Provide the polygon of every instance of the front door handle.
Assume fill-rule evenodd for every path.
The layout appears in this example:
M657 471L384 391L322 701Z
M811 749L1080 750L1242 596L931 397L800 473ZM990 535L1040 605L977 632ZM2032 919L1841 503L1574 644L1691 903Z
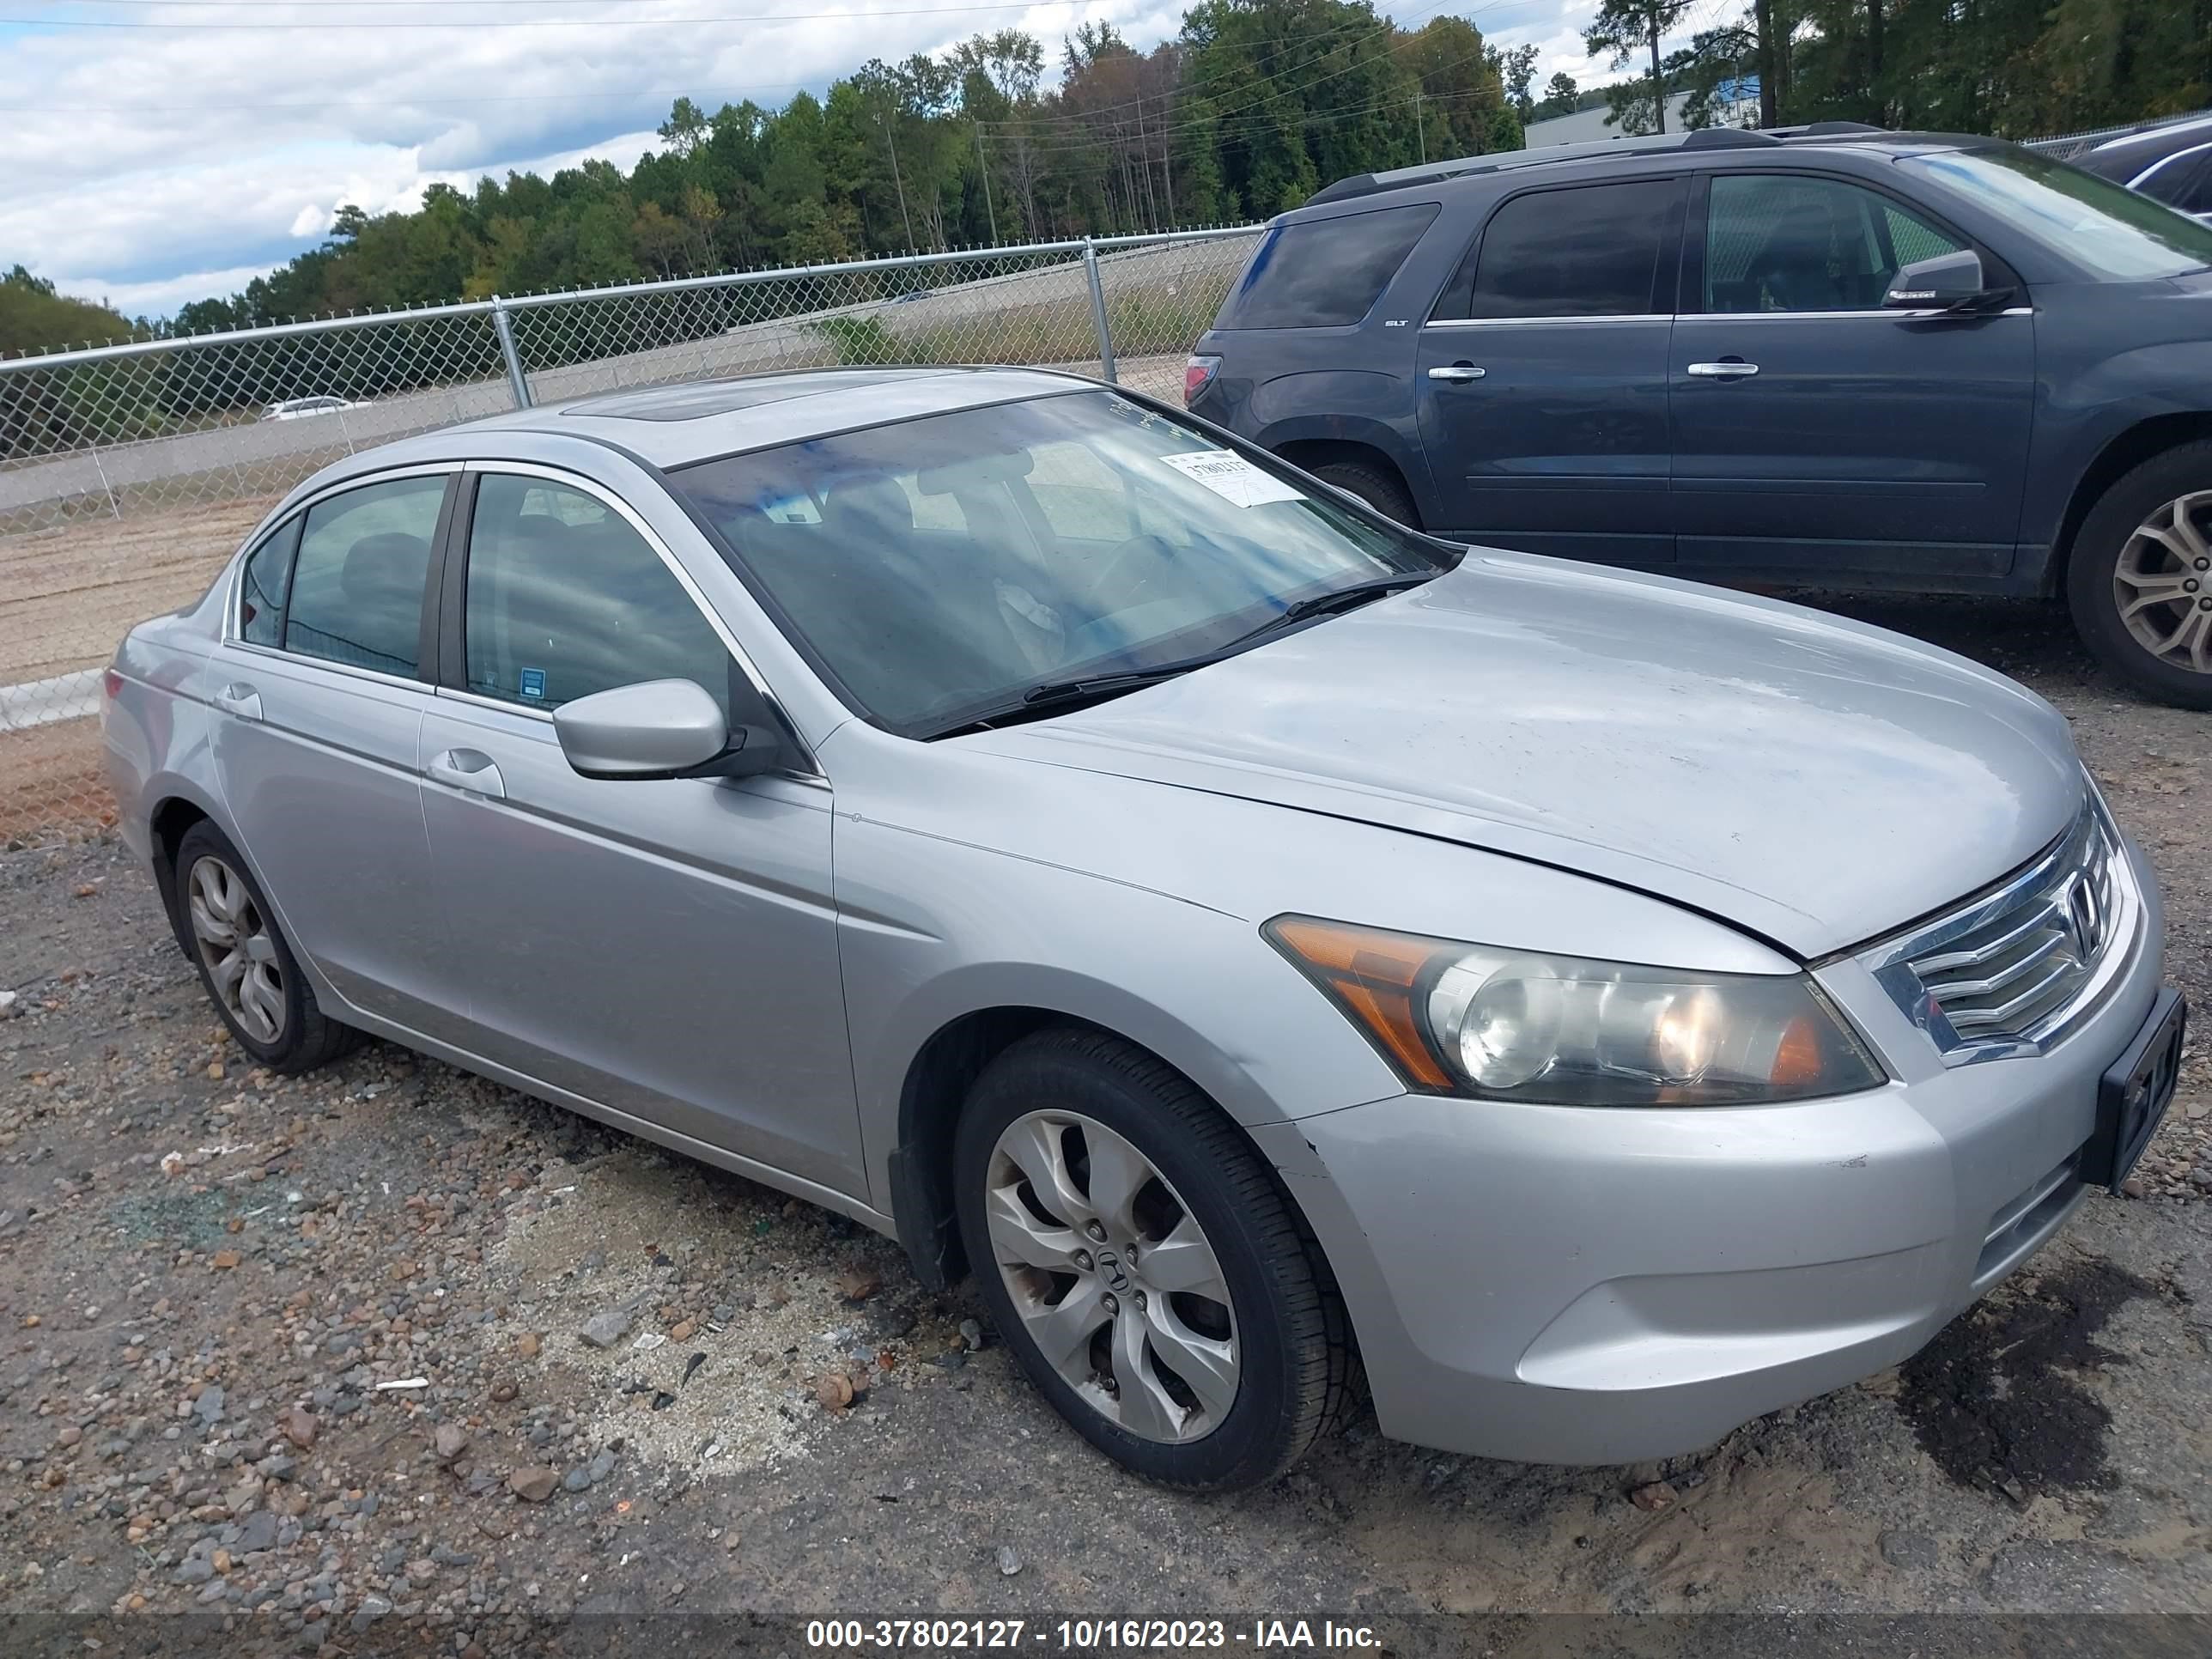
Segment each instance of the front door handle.
M232 683L214 693L213 701L219 708L242 720L258 721L264 718L261 702L255 687L241 683Z
M495 799L505 799L506 793L502 775L489 756L471 749L451 749L435 756L426 769L430 778L466 792Z
M1694 377L1729 380L1745 379L1759 374L1759 365L1735 359L1717 362L1692 363L1687 366L1687 373Z
M1463 362L1450 365L1431 367L1427 371L1428 378L1433 380L1451 383L1470 383L1484 378L1486 372L1485 368Z

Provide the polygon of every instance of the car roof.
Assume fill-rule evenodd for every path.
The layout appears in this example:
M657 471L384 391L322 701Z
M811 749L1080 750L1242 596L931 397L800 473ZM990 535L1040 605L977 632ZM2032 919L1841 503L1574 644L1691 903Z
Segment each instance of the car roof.
M413 463L458 459L524 459L533 438L581 438L620 450L661 469L859 428L1005 402L1098 388L1101 383L1068 373L1022 368L946 367L859 367L801 369L599 393L481 418L367 450L318 474L310 483L319 489L338 478Z
M1837 121L1765 130L1708 128L1684 133L1628 137L1534 149L1493 153L1355 176L1334 183L1277 222L1297 222L1313 210L1346 201L1419 190L1431 198L1438 187L1480 187L1482 181L1520 183L1528 179L1601 177L1626 161L1644 165L1694 167L1727 159L1761 166L1843 150L1899 155L2001 145L2003 141L1969 135L1886 131L1851 122Z
M2075 165L2123 183L2132 180L2154 162L2172 155L2212 143L2212 113L2190 118L2105 141L2073 157Z

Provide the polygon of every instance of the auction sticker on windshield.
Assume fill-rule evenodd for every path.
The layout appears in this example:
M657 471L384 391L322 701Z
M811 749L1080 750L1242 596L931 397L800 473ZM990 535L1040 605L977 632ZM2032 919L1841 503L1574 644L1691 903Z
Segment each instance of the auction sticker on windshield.
M1200 452L1162 455L1159 459L1232 502L1247 507L1276 501L1304 500L1299 489L1257 467L1234 453L1224 450L1208 450Z

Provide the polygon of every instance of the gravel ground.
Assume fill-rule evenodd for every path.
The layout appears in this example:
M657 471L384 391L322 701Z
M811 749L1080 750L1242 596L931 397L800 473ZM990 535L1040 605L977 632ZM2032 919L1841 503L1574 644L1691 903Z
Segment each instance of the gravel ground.
M148 881L107 840L0 854L0 985L16 993L0 1042L0 1650L500 1654L667 1644L688 1627L704 1650L805 1651L791 1616L1117 1614L1352 1621L1383 1632L1394 1650L1774 1652L1765 1626L1621 1615L1822 1613L1836 1644L1892 1654L2039 1650L2034 1632L1972 1616L2212 1608L2212 1437L2207 1426L2212 1076L2202 1037L2132 1200L2096 1198L2038 1262L1898 1371L1747 1426L1703 1455L1638 1468L1567 1471L1446 1456L1383 1441L1364 1418L1272 1487L1224 1501L1172 1496L1126 1480L1090 1452L1029 1390L966 1295L923 1292L894 1248L843 1221L398 1049L377 1044L307 1079L277 1079L240 1062L162 925ZM2212 720L2136 704L2094 676L2045 607L1860 599L1837 608L1935 638L2028 679L2073 716L2081 748L2166 884L2172 977L2212 1009ZM2136 1620L2070 1633L2069 1651L2203 1650L2209 1632Z

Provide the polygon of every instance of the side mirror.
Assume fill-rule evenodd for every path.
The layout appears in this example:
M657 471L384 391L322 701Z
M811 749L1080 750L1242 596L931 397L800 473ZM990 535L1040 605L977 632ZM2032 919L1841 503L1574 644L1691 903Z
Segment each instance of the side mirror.
M692 680L667 679L623 686L565 702L553 711L556 732L566 758L577 774L592 779L641 781L692 776L744 776L775 770L782 762L781 744L769 726L746 724L731 728L714 699Z
M1978 254L1971 250L1960 250L1910 263L1899 269L1884 296L1883 308L1905 310L1972 311L2004 296L1986 288L1984 268Z

